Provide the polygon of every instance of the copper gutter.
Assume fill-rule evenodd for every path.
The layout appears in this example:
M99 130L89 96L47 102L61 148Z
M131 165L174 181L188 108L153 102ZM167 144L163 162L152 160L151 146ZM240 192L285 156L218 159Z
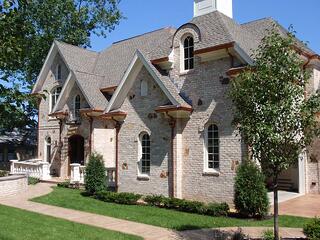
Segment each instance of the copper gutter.
M162 57L164 58L154 59L156 60L151 60L151 63L155 65L165 62L169 61L169 57Z
M169 105L167 106L160 106L155 109L156 112L162 113L166 113L172 111L187 111L191 112L194 110L190 107L186 106L181 106Z
M212 47L205 48L203 49L195 50L194 53L196 55L210 52L219 50L226 49L234 47L235 43L236 42L232 42L224 44L223 44Z
M106 93L110 92L114 92L118 86L111 86L109 87L108 87L100 89L101 92L108 92Z

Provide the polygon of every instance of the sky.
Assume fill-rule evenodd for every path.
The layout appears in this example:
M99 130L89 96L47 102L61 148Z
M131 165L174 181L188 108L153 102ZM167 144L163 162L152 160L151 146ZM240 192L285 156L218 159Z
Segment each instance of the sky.
M193 0L122 0L119 7L123 14L126 18L121 21L119 26L105 38L93 36L91 40L92 49L98 51L102 50L109 46L114 42L128 38L151 31L165 27L171 26L177 28L183 24L190 21L193 16ZM297 33L297 37L301 40L308 43L308 46L320 55L320 0L233 0L233 9L234 19L239 23L244 23L250 21L267 17L272 17L286 28L292 24Z

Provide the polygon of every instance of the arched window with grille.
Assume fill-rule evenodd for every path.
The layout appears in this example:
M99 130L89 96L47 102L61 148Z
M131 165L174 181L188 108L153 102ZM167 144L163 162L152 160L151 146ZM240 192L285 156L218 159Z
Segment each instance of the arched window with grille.
M51 97L50 101L52 102L50 102L51 108L50 106L51 111L53 110L56 104L61 92L62 88L60 87L54 87L56 88L52 89L51 93Z
M51 137L46 137L45 142L45 158L46 162L51 163Z
M220 149L219 130L217 125L213 124L210 124L206 129L206 156L205 169L210 171L211 170L219 170L220 166L220 158L219 153Z
M150 137L148 133L141 133L140 136L139 141L140 139L139 154L139 174L142 175L150 175L151 158L150 151Z
M194 41L193 37L189 36L185 38L183 42L184 54L184 70L190 70L194 68Z

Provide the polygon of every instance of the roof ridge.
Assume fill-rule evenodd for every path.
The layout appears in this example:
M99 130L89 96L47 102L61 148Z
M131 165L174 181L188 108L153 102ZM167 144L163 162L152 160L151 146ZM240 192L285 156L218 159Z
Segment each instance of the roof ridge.
M82 47L78 46L68 43L58 40L55 39L54 41L60 44L69 46L83 50L98 54L100 53L91 49L89 49Z
M96 76L105 78L104 77L106 76L102 75L101 75L93 73L86 72L77 70L73 70L73 72L76 72L84 74Z
M265 17L257 19L247 22L239 24L241 25L241 26L254 23L257 22L265 20L269 20L276 21L273 17Z
M158 29L147 32L137 35L121 40L117 41L112 43L112 45L116 45L116 44L130 40L136 38L146 35L151 34L162 30L171 29L175 29L171 26L166 26L168 27L163 27Z

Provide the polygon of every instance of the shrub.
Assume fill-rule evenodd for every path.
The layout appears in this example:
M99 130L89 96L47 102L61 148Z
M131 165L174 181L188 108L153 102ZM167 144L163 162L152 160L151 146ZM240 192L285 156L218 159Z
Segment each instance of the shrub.
M206 214L206 215L215 216L227 216L228 213L230 209L227 203L210 203L207 205Z
M304 234L308 237L308 239L312 240L316 240L320 239L320 220L319 218L315 218L309 223L304 226L303 229Z
M238 168L237 173L235 180L235 186L234 201L235 207L239 213L243 216L248 217L264 217L268 214L269 206L269 202L267 194L267 190L265 186L265 178L263 174L256 164L250 161L247 161Z
M167 198L163 196L159 195L151 195L153 196L148 196L144 197L144 200L148 205L153 206L165 208L169 209L173 209L179 211L200 214L214 216L225 216L227 215L229 210L229 206L225 203L213 203L207 204L200 202L196 201L192 201L174 198Z
M98 192L102 191L106 189L106 174L105 167L103 162L103 158L100 154L92 153L89 159L89 162L86 168L85 181L85 188L88 193L93 195Z
M39 183L41 181L37 178L31 177L28 177L28 185L35 185Z
M107 191L103 191L96 193L95 197L100 200L107 202L111 202L121 204L129 205L133 205L137 204L137 202L141 197L141 195L132 193L118 193Z
M8 172L3 170L0 170L0 177L4 177L8 176Z
M60 183L59 184L58 182L57 187L64 188L69 188L70 184L70 181L65 181Z
M274 234L272 230L265 230L267 231L263 232L263 240L274 240Z

